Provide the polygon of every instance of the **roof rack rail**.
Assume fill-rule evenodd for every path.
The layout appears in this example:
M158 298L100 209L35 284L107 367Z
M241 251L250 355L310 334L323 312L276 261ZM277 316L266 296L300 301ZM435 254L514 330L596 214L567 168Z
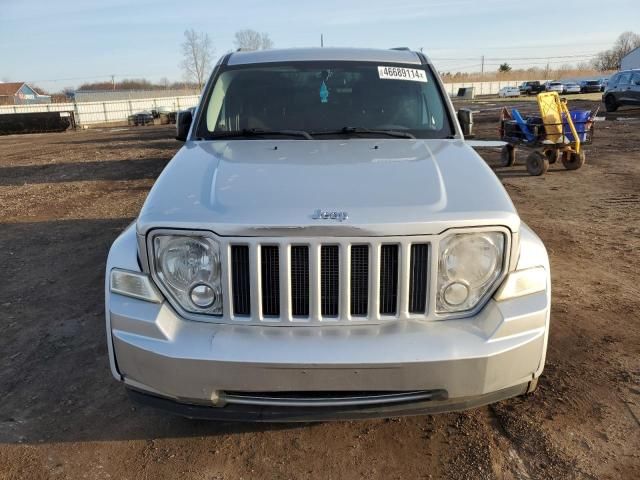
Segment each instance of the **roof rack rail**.
M411 51L411 49L407 47L392 47L394 48L390 48L390 50L407 51Z

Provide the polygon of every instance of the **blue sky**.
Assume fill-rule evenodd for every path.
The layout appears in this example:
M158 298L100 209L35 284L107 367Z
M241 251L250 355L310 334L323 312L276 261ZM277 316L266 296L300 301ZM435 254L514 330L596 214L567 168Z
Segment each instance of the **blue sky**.
M515 66L544 65L549 58L553 66L583 60L598 51L609 47L621 32L634 29L640 34L640 0L621 0L612 5L616 12L606 11L607 3L600 0L545 2L536 1L406 0L370 0L363 2L340 0L225 1L213 0L109 0L0 0L0 80L33 82L52 91L90 81L108 80L113 73L117 77L182 80L180 47L185 29L191 28L208 33L216 46L216 57L233 48L234 31L249 28L269 33L276 47L319 46L319 37L323 32L326 46L357 46L383 48L397 46L422 47L441 71L479 71L480 57L485 54L488 71L504 60ZM541 6L550 4L562 7L556 16Z

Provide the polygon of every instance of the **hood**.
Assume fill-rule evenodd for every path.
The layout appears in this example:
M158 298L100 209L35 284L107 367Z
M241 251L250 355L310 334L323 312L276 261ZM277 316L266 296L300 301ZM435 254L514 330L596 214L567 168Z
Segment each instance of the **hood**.
M220 235L256 236L303 235L419 235L439 233L454 226L504 225L516 232L519 227L519 219L512 203L497 177L472 148L460 140L350 139L346 140L247 140L188 142L167 166L150 192L138 219L138 232L142 234L153 228L186 228L211 230ZM338 213L331 218L316 218L318 210Z

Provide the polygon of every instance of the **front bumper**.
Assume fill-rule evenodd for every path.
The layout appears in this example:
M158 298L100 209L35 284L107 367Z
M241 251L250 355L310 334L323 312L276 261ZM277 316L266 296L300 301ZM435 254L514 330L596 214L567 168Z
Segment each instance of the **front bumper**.
M154 405L195 417L277 421L316 420L428 413L469 408L525 393L530 383L540 375L544 364L548 330L550 297L549 290L499 302L492 299L477 315L465 319L438 321L401 321L377 325L282 327L202 323L183 319L166 303L150 303L110 292L107 285L106 298L107 331L112 372L116 378ZM345 396L357 392L423 392L422 396L356 405L322 403L314 394L324 395L328 392L345 392ZM135 252L135 234L126 232L114 245L106 268L137 269L137 262L124 252ZM275 401L258 403L250 399L274 392L298 392L309 395L310 404L289 405ZM521 255L518 266L526 268L534 256ZM523 233L521 244L540 241Z
M139 404L152 407L170 413L194 419L231 421L272 422L295 422L349 420L431 414L467 410L523 394L529 389L529 384L523 384L471 398L445 399L437 399L377 406L325 407L288 407L230 404L222 408L177 402L169 399L145 393L132 389L128 389L131 400Z

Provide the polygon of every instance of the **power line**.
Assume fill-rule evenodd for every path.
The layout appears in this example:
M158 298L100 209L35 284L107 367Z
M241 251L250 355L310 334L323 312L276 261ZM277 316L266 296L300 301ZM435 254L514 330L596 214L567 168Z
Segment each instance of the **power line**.
M583 53L585 54L562 55L549 55L541 57L482 57L487 61L507 61L530 60L544 60L548 58L570 58L593 57L599 54L597 53ZM438 61L457 61L474 60L478 57L462 58L454 58L430 57L431 60Z

